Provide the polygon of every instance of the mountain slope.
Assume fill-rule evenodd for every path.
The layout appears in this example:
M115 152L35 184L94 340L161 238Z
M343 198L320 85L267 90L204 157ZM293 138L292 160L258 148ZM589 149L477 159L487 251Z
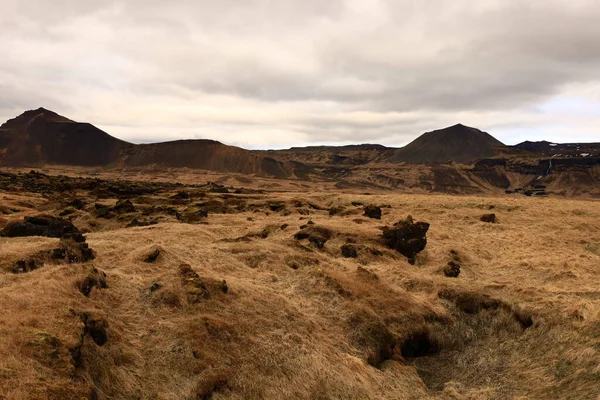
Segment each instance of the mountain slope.
M251 174L281 178L290 177L292 169L283 163L259 153L209 140L183 140L150 144L132 144L118 139L88 123L75 122L56 113L43 108L28 111L0 126L0 165L13 166L39 166L48 164L82 166L121 167L145 167L186 168L204 169L219 172Z
M429 163L453 161L460 163L467 163L482 158L491 157L497 154L499 149L505 147L505 145L490 135L475 128L468 127L460 124L450 127L425 133L406 146L395 151L392 155L389 160L394 163L406 162L409 163Z
M88 166L107 166L119 160L121 151L134 145L113 137L101 130L88 123L78 123L43 108L36 109L28 111L0 126L0 165L25 165L58 164Z
M270 154L280 159L284 160L303 163L309 165L321 165L338 166L342 165L351 166L362 165L386 159L395 149L376 144L361 144L357 145L333 146L319 146L293 147L289 149L281 150L269 150L265 153Z
M289 168L282 163L272 158L263 156L257 153L237 147L225 145L217 141L209 140L179 140L167 142L137 145L125 151L124 163L128 166L136 167L143 166L157 166L179 168L191 168L234 173L251 174L281 178L289 177L291 173Z

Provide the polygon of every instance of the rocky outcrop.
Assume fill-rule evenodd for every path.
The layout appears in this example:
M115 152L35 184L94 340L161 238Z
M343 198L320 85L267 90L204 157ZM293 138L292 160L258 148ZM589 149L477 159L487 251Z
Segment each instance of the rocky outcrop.
M424 249L427 243L426 234L429 228L429 223L423 222L413 222L412 216L408 216L406 220L398 222L391 227L384 228L383 235L384 244L388 247L397 251L408 258L409 264L414 264L416 255Z

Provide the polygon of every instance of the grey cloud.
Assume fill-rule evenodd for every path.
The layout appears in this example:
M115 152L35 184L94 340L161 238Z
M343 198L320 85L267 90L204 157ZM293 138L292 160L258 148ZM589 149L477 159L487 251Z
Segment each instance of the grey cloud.
M545 114L532 119L536 106L559 96L568 97L572 85L597 85L600 81L600 3L585 0L530 2L515 0L453 1L335 0L273 1L267 0L93 1L89 0L29 1L5 0L0 7L0 45L6 50L0 73L2 94L0 116L6 119L14 109L58 106L61 112L87 115L82 109L111 111L101 122L116 129L130 125L145 130L155 117L164 125L171 119L175 125L170 135L162 128L155 131L171 139L184 124L189 132L210 126L210 132L218 132L219 125L238 142L244 142L245 132L268 128L303 136L309 142L354 142L377 141L404 143L407 137L455 122L461 116L491 127L504 123L517 127L526 118L528 127L549 125ZM351 112L372 112L378 116L367 121L355 121ZM125 124L128 115L141 115L146 108L149 122L136 119ZM208 107L220 110L216 118L194 110ZM389 120L389 112L408 115ZM155 114L161 101L165 106L160 116Z

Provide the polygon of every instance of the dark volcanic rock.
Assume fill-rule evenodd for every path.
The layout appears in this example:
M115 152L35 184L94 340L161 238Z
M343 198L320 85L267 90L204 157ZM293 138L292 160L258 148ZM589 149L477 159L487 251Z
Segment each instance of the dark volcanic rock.
M76 243L84 243L86 240L85 236L84 236L80 233L65 233L61 239L67 240L69 239Z
M71 240L61 240L60 247L56 249L51 250L51 258L69 263L84 263L95 259L96 255L94 250L90 248L87 243L81 242L75 242Z
M85 206L85 202L83 202L83 200L76 198L67 203L67 206L73 207L76 209L80 210L84 208Z
M310 237L310 234L304 230L307 226L308 225L304 225L300 227L302 230L298 232L294 235L294 238L297 240L301 240L306 239Z
M405 221L400 221L392 227L386 227L383 231L383 237L385 245L390 248L394 249L408 258L409 263L414 264L416 255L424 249L427 243L426 234L429 228L429 223L423 222L419 222L413 223L412 217L409 216Z
M282 202L276 201L272 201L268 203L268 207L271 211L276 212L277 212L281 211L285 209L285 204Z
M47 250L43 250L31 255L27 258L16 261L8 271L17 274L30 272L43 266L48 263L51 264L70 263L85 263L95 258L95 252L84 242L75 242L74 240L61 238L58 248Z
M37 269L43 266L43 264L41 261L34 258L27 259L17 260L9 271L15 274L27 273Z
M25 217L23 221L9 223L0 233L0 236L11 237L38 236L61 238L71 234L80 234L80 231L70 222L63 219L47 215L37 215L39 216Z
M189 192L185 191L180 191L174 195L169 198L174 199L178 199L183 200L190 199L190 195Z
M306 225L300 229L303 229L294 235L294 239L300 240L307 239L319 249L322 249L327 241L333 236L333 232L327 228L312 224L310 225Z
M58 216L62 217L70 215L76 212L75 211L73 208L67 208L58 214L60 215Z
M107 277L105 273L93 267L91 271L83 280L79 281L77 285L79 290L84 296L88 297L94 288L100 289L104 289L108 288L106 280Z
M113 208L108 206L103 205L96 203L95 205L96 215L97 217L102 218L109 219L113 217Z
M318 249L323 249L324 246L327 241L325 238L316 236L310 236L308 239L310 243L314 244Z
M107 330L108 324L105 320L90 313L82 313L81 319L84 324L84 335L89 335L92 339L98 346L102 346L107 343L108 339Z
M480 221L490 223L496 223L497 219L496 220L496 215L493 213L489 214L483 214L485 215L481 216Z
M135 206L133 204L129 199L124 199L126 200L118 200L116 204L113 208L117 213L124 213L135 212L136 210Z
M369 205L364 207L364 216L375 219L381 219L382 211L380 207L372 205Z
M211 193L229 193L229 191L224 185L217 183L209 183L209 190L207 190Z
M347 244L342 245L340 249L341 251L342 256L346 258L354 258L358 257L358 253L356 248L354 245L346 243Z
M182 214L177 217L178 220L185 223L191 223L205 222L209 212L205 209L201 209L187 208Z
M162 284L154 282L150 287L150 292L154 292L162 288Z
M157 260L161 253L159 249L156 249L153 251L144 258L144 262L149 263L153 263Z
M460 273L460 264L454 260L450 260L444 268L444 273L446 277L458 277Z

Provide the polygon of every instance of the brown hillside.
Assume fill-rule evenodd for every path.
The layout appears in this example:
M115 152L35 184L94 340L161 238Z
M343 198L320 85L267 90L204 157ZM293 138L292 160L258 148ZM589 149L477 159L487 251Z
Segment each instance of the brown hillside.
M425 133L406 146L395 151L389 160L395 163L405 162L410 163L422 163L443 162L452 161L460 163L466 163L498 154L498 149L506 146L488 133L469 127L459 124L450 127Z
M245 149L225 145L217 141L209 140L180 140L167 142L137 145L127 150L125 160L126 166L157 166L179 168L191 168L233 173L252 174L281 178L290 177L290 169L280 162L272 158L263 156Z
M131 144L117 139L88 123L78 123L43 108L28 111L0 126L0 165L28 165L57 164L91 166L106 166L118 161L122 150L132 146Z
M376 144L363 144L359 145L333 146L318 146L294 147L284 150L270 150L266 152L282 160L293 161L315 166L322 165L339 166L343 165L352 166L364 165L370 163L384 160L392 154L395 149Z
M135 145L118 139L87 123L78 123L46 109L29 110L15 118L8 121L0 127L0 165L9 166L30 166L53 165L119 167L124 165L132 167L155 167L203 169L220 172L250 174L281 178L289 177L292 169L274 159L251 151L209 140L184 140L150 144Z
M87 123L77 123L46 109L30 110L0 126L0 166L23 168L38 167L59 169L60 175L71 169L95 167L96 172L134 174L167 174L171 177L189 174L197 181L199 174L192 170L222 174L218 181L248 182L242 175L252 175L256 178L279 178L281 182L261 181L260 188L287 187L301 187L311 182L328 189L357 191L396 190L415 192L438 192L458 194L491 193L501 194L554 195L600 197L600 162L597 143L552 144L548 142L506 146L485 132L461 125L426 133L405 147L398 149L372 144L341 146L314 146L281 150L254 151L231 146L212 140L186 140L136 145L119 140ZM456 165L438 165L452 160Z

